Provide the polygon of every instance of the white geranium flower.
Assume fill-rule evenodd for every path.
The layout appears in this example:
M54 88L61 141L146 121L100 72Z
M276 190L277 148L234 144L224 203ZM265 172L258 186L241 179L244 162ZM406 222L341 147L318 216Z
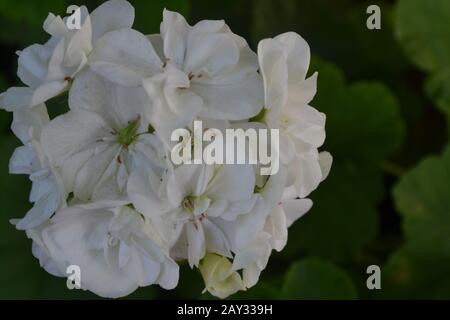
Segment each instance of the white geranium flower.
M283 199L275 207L265 221L263 230L254 233L252 240L233 250L235 254L233 261L232 271L242 270L242 277L244 288L250 288L256 284L262 271L266 268L272 250L281 251L287 243L288 227L297 219L307 212L311 208L312 204L311 200L307 199Z
M168 250L158 238L157 228L140 214L127 206L123 202L113 201L106 201L92 204L75 206L60 210L51 221L51 224L42 230L42 236L43 242L54 263L62 273L70 265L78 265L81 270L81 287L103 297L110 297L115 298L128 295L139 287L157 284L166 289L172 289L177 285L178 279L179 267L168 255Z
M9 111L15 110L26 107L32 107L44 102L68 89L71 82L79 71L83 69L87 62L88 57L99 38L103 35L113 30L131 28L134 20L134 9L126 0L112 0L101 4L90 16L85 6L80 7L81 24L79 29L70 30L66 24L67 17L63 19L50 13L44 23L43 29L52 37L44 44L34 44L19 52L18 76L27 87L12 87L0 96L0 106Z
M262 82L257 72L258 66L256 55L248 46L246 41L232 32L223 20L203 20L193 26L189 26L183 16L175 12L164 10L163 15L163 21L161 25L161 34L164 56L167 62L173 64L185 73L190 81L189 89L200 97L204 104L199 116L203 118L225 120L239 120L246 119L258 114L262 106Z
M185 95L174 91L189 91L189 100L199 100L195 109L200 117L209 119L230 120L242 120L256 115L262 107L263 99L262 81L257 71L258 67L256 55L251 50L244 39L232 33L224 21L202 21L191 27L180 14L164 9L161 35L153 35L148 38L132 30L121 30L109 33L100 40L89 59L91 67L98 73L122 85L133 86L140 85L143 78L150 78L156 76L155 82L162 80L159 74L166 68L176 67L183 75L171 70L167 71L167 77L176 79L166 79L170 91L176 94L169 100L169 107L173 110L183 111L192 110L193 106L188 106L183 109ZM151 95L151 99L160 99L159 95ZM174 85L178 85L178 90L174 90ZM196 99L192 95L198 96Z
M12 222L33 241L32 252L44 269L51 274L64 277L69 264L81 267L81 287L104 297L122 297L142 286L155 284L170 290L177 285L180 270L175 260L187 260L191 268L198 267L208 291L221 298L255 285L273 250L280 251L286 245L289 226L311 208L313 202L305 198L328 174L332 160L330 153L317 151L325 141L325 116L309 105L316 92L317 73L306 79L310 56L308 44L296 33L287 33L260 42L256 56L244 39L234 34L223 21L201 21L191 27L180 14L165 10L159 34L146 36L132 29L134 9L126 0L112 0L104 3L89 15L86 7L80 7L81 25L77 31L66 26L67 19L50 14L44 24L44 29L52 37L44 45L35 44L19 52L18 75L26 87L13 87L0 95L0 106L14 114L12 129L24 145L14 151L10 163L10 172L28 174L33 183L30 198L33 208L22 218ZM218 165L171 163L167 157L175 143L178 151L193 147L195 161L206 144L203 134L208 127L227 133L225 129L279 129L280 149L275 144L278 139L269 139L270 161L279 170L272 176L261 175L259 169L268 163ZM69 111L50 120L44 102L69 89L68 101ZM263 147L259 144L244 151L237 147L238 155L252 156ZM171 141L173 130L184 128L181 143ZM195 120L201 120L203 125L197 128Z
M221 226L228 221L236 220L239 215L245 216L255 205L255 198L253 194L255 179L253 168L248 165L227 165L217 166L195 165L182 165L167 173L159 185L155 177L136 170L130 177L128 187L128 194L135 207L145 215L150 217L154 216L167 219L174 224L173 232L176 242L172 250L173 257L179 259L187 259L191 267L197 265L207 252L213 252L225 256L230 256L231 244Z
M139 88L124 88L108 82L89 70L85 70L76 80L70 94L70 111L54 119L42 130L42 147L54 166L60 171L67 191L73 193L75 198L82 201L105 199L113 200L126 197L125 189L129 173L138 157L145 157L149 163L153 164L153 170L164 170L164 150L161 146L158 138L151 132L152 130L142 116L145 111L145 94L140 96Z
M234 225L227 225L225 228L227 234L232 240L232 251L234 255L232 271L242 270L242 276L244 287L249 288L256 284L262 271L266 266L272 250L281 251L287 243L288 227L296 220L306 213L312 207L312 201L308 199L298 199L296 193L294 185L286 189L285 186L288 179L286 167L281 166L279 172L275 175L270 176L264 184L259 190L258 197L262 204L262 214L254 210L250 213L244 216L248 220L242 220Z
M65 205L66 192L58 172L50 165L46 156L42 153L40 141L42 127L46 125L49 121L46 107L42 104L30 109L24 109L14 112L14 119L12 125L12 130L24 145L16 148L10 160L9 167L10 173L17 174L28 174L32 183L32 187L30 195L30 201L34 203L33 207L30 209L24 218L17 222L16 227L20 230L24 230L36 227L43 223L50 218L53 213Z
M265 108L259 118L271 128L280 128L280 162L290 165L298 195L303 198L307 196L327 175L331 166L332 158L330 154L325 152L320 153L316 150L322 145L325 139L325 115L308 105L316 93L317 72L305 80L310 60L310 52L309 47L305 40L295 33L288 32L271 39L261 40L258 46L258 54L261 74L264 80L265 102Z

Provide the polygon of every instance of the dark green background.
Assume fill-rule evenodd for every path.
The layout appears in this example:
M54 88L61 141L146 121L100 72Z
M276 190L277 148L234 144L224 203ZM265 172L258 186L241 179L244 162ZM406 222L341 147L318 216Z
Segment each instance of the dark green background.
M146 34L158 32L163 7L181 12L191 24L203 19L224 19L234 32L244 36L255 50L259 40L287 31L296 31L309 42L314 57L310 71L319 71L318 93L312 105L327 114L327 140L324 148L334 155L334 163L329 177L312 195L315 204L312 210L290 229L288 245L282 253L274 253L257 286L231 298L310 299L450 298L450 149L446 149L450 108L450 0L355 1L347 0L260 0L246 1L168 0L131 0L136 9L136 29ZM9 223L9 219L23 216L30 206L28 199L30 184L26 176L8 175L8 160L19 141L10 133L11 114L0 111L0 298L96 298L92 293L66 290L65 280L47 275L32 256L30 243L23 232L16 231ZM68 4L86 4L90 11L103 1L29 0L1 0L0 5L0 45L1 59L0 90L19 84L16 76L17 62L16 51L36 42L43 42L47 37L41 27L48 12L63 15ZM198 273L183 265L179 284L175 290L165 291L155 286L138 290L130 298L155 299L212 298L201 294L203 283ZM366 267L372 264L380 265L382 274L381 290L370 291L366 287ZM370 3L381 6L382 30L366 29L366 8ZM49 109L64 109L65 100L49 101Z

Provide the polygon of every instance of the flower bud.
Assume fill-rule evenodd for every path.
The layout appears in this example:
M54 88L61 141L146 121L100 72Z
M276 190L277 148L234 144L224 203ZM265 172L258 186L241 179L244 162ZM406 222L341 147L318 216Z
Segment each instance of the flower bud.
M200 262L199 269L205 283L205 289L213 295L222 299L227 297L230 295L235 293L240 290L245 290L241 277L237 272L232 270L232 263L225 257L215 254L210 253L205 256L205 258Z

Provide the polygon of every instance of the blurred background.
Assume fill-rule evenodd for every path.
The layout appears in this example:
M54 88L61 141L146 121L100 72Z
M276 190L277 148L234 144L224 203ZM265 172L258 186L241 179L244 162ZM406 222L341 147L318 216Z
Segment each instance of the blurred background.
M295 31L304 37L310 45L313 56L310 72L319 71L318 94L311 104L327 115L327 141L322 150L329 150L335 158L329 178L312 194L314 208L290 229L288 244L283 252L273 254L257 286L245 292L236 294L230 298L293 299L368 299L450 298L450 149L446 149L449 134L448 125L450 110L450 0L387 0L383 1L337 0L235 0L219 1L197 0L130 0L136 10L135 28L145 34L158 33L164 7L182 13L192 25L201 19L224 19L235 33L245 37L255 51L259 40L289 31ZM31 244L23 232L16 231L8 220L23 216L30 206L28 198L31 183L26 176L8 175L8 160L19 143L10 131L11 115L0 110L0 298L41 299L97 298L92 294L79 290L67 291L66 280L48 275L31 254ZM49 12L64 16L69 4L86 5L91 11L104 1L46 0L0 0L0 91L18 84L16 51L32 44L45 42L47 37L41 25ZM184 265L181 269L180 283L175 290L165 291L156 286L140 289L127 298L154 299L210 299L209 295L201 293L204 287L199 273ZM372 3L381 8L381 30L369 30L366 26L367 8ZM368 290L366 268L374 264L381 268L381 290ZM65 104L63 100L56 99L49 104Z

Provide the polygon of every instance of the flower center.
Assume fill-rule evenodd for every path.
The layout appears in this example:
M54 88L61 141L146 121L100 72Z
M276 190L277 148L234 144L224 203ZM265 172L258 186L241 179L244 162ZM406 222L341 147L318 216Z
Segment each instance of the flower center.
M194 212L195 207L194 200L195 202L195 197L193 196L186 196L182 202L182 205L184 209L192 213Z
M200 219L200 222L204 217L205 219L206 212L208 209L211 203L211 199L210 199L205 195L195 196L189 195L184 198L181 205L182 205L183 209L187 211L191 216L192 221L193 220Z
M118 143L124 146L128 146L134 142L137 138L138 137L138 133L137 131L139 127L140 123L140 118L139 116L136 120L130 121L126 127L121 130L117 132L117 139Z

